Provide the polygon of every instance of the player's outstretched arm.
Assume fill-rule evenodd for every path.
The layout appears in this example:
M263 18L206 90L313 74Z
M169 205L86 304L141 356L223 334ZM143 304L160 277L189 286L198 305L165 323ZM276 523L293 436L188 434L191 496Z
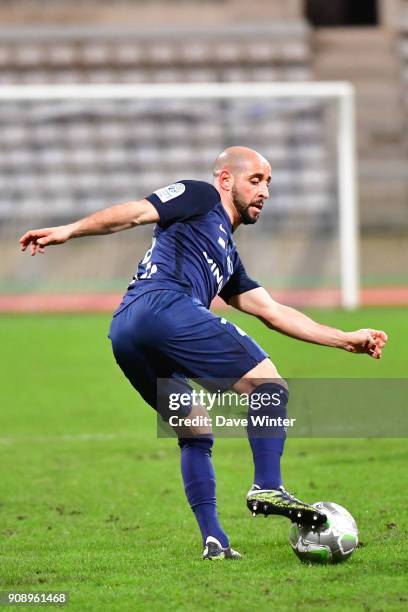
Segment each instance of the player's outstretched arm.
M43 253L46 246L62 244L73 238L91 235L102 235L116 232L140 225L159 222L159 216L154 206L148 200L140 200L117 205L101 210L73 223L61 226L31 230L27 231L20 239L21 250L26 251L28 247L32 256L38 252Z
M260 287L235 296L230 300L230 304L241 311L254 315L270 328L294 338L313 343L342 349L354 353L365 353L376 359L381 359L382 350L388 339L387 335L383 331L371 329L362 329L350 332L346 332L318 323L302 313L290 307L281 304L272 299L266 290Z

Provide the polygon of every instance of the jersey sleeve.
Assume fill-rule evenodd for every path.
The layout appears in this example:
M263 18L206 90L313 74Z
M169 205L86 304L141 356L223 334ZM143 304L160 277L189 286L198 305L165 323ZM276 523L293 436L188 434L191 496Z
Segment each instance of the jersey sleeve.
M211 211L220 202L220 197L218 192L214 186L204 181L188 180L184 180L159 189L145 198L156 208L160 219L159 226L167 226L173 223L187 221L192 218L204 215Z
M234 271L228 281L218 295L228 304L230 300L233 296L241 294L253 289L260 287L258 283L249 277L241 260L237 253L237 260L234 267Z

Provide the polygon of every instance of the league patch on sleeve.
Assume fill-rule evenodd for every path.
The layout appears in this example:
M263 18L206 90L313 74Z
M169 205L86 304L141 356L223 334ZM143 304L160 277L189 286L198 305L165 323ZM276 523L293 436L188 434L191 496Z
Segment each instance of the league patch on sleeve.
M186 186L182 183L176 183L167 186L158 190L154 192L158 197L163 204L179 196L184 193Z

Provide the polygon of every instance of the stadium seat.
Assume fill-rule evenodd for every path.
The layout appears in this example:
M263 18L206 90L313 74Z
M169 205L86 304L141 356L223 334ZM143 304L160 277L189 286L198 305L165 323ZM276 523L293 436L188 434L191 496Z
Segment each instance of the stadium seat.
M144 192L175 180L180 166L186 175L209 179L210 165L228 140L262 147L274 164L274 190L277 195L291 183L293 196L298 201L311 184L325 197L332 175L324 163L325 149L321 127L322 118L315 106L298 101L244 102L193 101L173 100L164 105L159 101L127 100L91 105L84 103L39 103L31 107L3 105L1 129L8 147L7 155L0 156L0 180L8 173L27 172L30 191L23 196L39 203L45 199L37 194L43 189L51 191L62 204L54 210L66 211L67 189L76 189L76 208L88 209L93 201L91 192L96 191L105 202L113 192L118 197L136 188ZM310 50L308 32L304 25L297 22L278 22L274 24L246 27L232 25L227 28L212 27L205 33L181 27L165 37L152 30L133 34L100 30L58 33L58 28L44 39L33 32L24 42L8 33L0 48L0 66L6 67L0 82L63 83L147 82L170 83L174 82L303 80L311 77ZM297 173L288 167L288 159L296 159Z

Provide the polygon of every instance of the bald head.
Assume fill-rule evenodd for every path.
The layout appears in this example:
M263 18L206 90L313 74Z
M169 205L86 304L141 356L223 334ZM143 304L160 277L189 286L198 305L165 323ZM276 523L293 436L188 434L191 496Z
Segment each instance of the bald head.
M263 207L264 200L269 197L268 187L271 180L271 167L268 161L260 154L254 150L243 146L233 146L224 150L217 158L213 168L214 184L221 196L222 203L229 212L235 228L241 223L248 224L256 223Z
M218 177L223 170L226 170L234 176L250 170L253 166L264 165L269 166L269 162L260 154L256 151L250 148L241 146L232 146L225 149L217 158L214 164L213 171L214 177Z

